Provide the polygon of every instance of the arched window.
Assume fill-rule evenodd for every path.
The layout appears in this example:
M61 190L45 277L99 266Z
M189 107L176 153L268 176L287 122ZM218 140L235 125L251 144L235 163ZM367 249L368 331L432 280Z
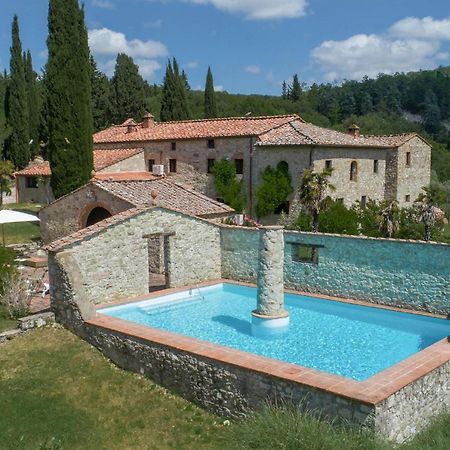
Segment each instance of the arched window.
M357 181L358 171L358 166L356 161L352 161L351 163L350 170L350 181Z
M86 225L84 226L88 227L107 218L111 217L111 213L104 208L100 207L95 207L90 213L88 217L87 216Z
M289 165L286 161L282 161L277 164L277 169L284 172L284 173L289 174Z

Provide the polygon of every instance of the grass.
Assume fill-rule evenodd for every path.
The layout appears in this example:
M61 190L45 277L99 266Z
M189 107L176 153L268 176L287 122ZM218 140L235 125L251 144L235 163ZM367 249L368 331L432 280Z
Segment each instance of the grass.
M6 245L13 244L19 244L30 243L40 239L40 229L39 222L26 222L22 223L4 224L5 242ZM11 209L30 214L37 215L42 206L38 204L30 203L24 203L20 204L8 204L4 205L4 209ZM2 238L0 235L0 243Z
M420 450L447 450L450 446L450 415L441 417L427 430L405 445L396 447L376 439L371 434L354 428L332 425L306 414L287 409L267 408L242 422L232 422L226 427L227 421L204 411L146 379L115 367L96 350L72 334L60 328L47 328L32 332L0 346L0 449L6 449L151 449L286 450Z
M1 305L0 306L0 332L16 328L17 324L17 321L9 318L9 316L5 306Z

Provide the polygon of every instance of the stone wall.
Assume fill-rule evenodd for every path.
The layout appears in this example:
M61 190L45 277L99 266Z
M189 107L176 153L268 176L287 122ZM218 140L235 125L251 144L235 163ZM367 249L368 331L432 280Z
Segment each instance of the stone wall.
M302 291L356 299L394 306L445 314L450 313L450 245L441 244L308 233L285 232L285 287ZM221 237L222 243L222 269L224 277L242 281L255 282L258 260L258 231L253 229L222 227ZM318 246L318 264L294 261L292 255L294 243Z
M285 381L272 377L267 374L255 372L213 360L191 353L177 350L170 347L87 324L85 335L89 341L120 367L145 375L164 387L175 391L184 397L217 414L230 417L242 417L252 409L260 408L268 401L292 403L309 411L315 411L329 419L348 420L357 425L372 426L375 407L308 387L299 383Z
M99 171L101 173L131 172L147 172L147 167L145 161L143 151L133 156L118 162Z
M401 207L410 207L417 198L421 192L423 187L430 185L431 173L431 147L418 137L414 137L407 142L398 149L397 168L397 199ZM410 166L406 165L407 152L410 152ZM409 201L406 200L406 196L409 196Z
M157 208L146 211L101 230L98 234L77 242L61 253L70 254L71 262L75 267L87 298L93 304L103 303L120 298L148 294L149 276L149 258L148 239L144 236L155 233L176 233L169 240L167 270L170 274L170 287L182 286L221 278L221 268L219 229L205 221L164 209ZM55 291L59 289L59 279L51 277L50 284ZM49 258L49 267L55 259Z
M41 235L43 242L47 243L68 235L85 227L85 221L91 211L98 206L105 208L113 215L126 210L130 209L133 205L117 197L93 184L89 184L58 200L40 211L39 215L40 219Z
M31 202L43 204L45 205L48 204L54 200L54 198L50 184L50 178L48 177L38 178L40 177L36 177L16 176L16 182L17 202L20 203ZM37 188L27 188L27 178L37 178Z
M376 406L375 417L375 425L380 434L391 440L398 442L402 442L410 438L427 427L431 419L442 413L447 412L450 406L450 362L441 366L400 390Z

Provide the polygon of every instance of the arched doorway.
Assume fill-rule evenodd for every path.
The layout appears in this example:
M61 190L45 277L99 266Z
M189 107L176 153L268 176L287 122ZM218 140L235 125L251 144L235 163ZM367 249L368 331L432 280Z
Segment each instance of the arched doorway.
M100 207L95 207L89 214L86 220L85 228L86 227L88 227L94 224L112 216L110 212L104 208Z

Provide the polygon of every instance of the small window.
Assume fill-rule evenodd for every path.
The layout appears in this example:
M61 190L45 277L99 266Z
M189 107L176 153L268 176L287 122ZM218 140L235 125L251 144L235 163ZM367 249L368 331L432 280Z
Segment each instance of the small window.
M289 211L290 205L289 201L287 201L282 203L275 209L274 214L280 215L278 214L281 214L283 212L287 214L289 214Z
M409 203L410 201L410 195L408 194L409 195L405 195L405 202Z
M148 171L151 172L153 171L153 167L155 164L155 160L153 159L149 159L148 162Z
M36 177L26 177L26 186L27 188L31 188L33 189L38 188L38 184L37 179Z
M341 203L344 203L344 198L337 198L337 201Z
M363 196L361 197L361 201L360 203L362 208L365 208L367 204L367 196Z
M207 147L210 149L214 149L215 147L215 140L213 139L209 139L207 142Z
M169 159L169 172L172 173L176 173L177 171L177 160L175 159Z
M243 159L235 159L236 174L243 174Z
M215 164L215 159L208 159L207 162L207 173L212 173L214 164Z
M332 169L332 160L326 160L325 163L325 169L330 170L328 169Z
M350 181L357 181L358 171L358 166L356 161L352 161L350 168Z
M409 167L411 166L411 152L407 152L406 155L406 166Z
M313 264L317 264L319 255L319 247L311 245L296 244L292 244L293 252L292 257L293 261Z
M373 173L377 174L379 170L379 162L378 160L374 160L373 165Z
M171 150L174 151L176 150L176 142L171 142Z

